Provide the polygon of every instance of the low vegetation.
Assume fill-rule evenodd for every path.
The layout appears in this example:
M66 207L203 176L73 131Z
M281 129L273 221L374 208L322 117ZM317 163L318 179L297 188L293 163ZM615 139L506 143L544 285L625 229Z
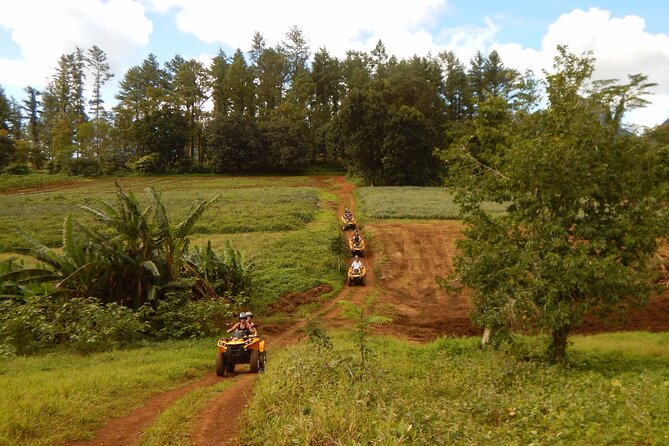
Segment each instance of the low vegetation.
M47 175L43 173L28 173L24 175L16 175L5 173L0 175L0 192L5 194L12 193L22 194L22 191L38 189L47 189L55 185L62 186L63 184L74 185L91 181L80 177L75 177L64 174L59 174Z
M18 232L29 247L18 250L32 256L0 261L0 301L3 311L0 317L0 355L31 354L60 345L81 352L120 347L144 339L180 339L214 335L222 331L231 312L243 306L261 312L285 292L306 290L325 283L336 288L340 278L327 242L334 229L334 213L320 204L333 198L303 177L283 178L275 182L295 186L268 188L270 179L247 177L218 179L204 176L195 184L173 180L161 195L156 188L166 185L160 177L145 181L135 178L128 184L133 188L149 185L146 194L136 195L114 184L116 197L108 196L107 181L72 189L76 198L90 191L91 196L77 207L77 220L67 215L59 235L60 248L50 248L31 236L34 226ZM57 226L53 212L47 207L42 210L53 227ZM221 193L213 198L207 184L219 186ZM184 221L172 225L174 214ZM191 242L190 235L199 229L199 233Z
M356 189L359 199L358 209L369 218L389 219L460 219L460 208L449 191L442 187L364 187ZM493 214L501 214L506 210L504 205L492 203L486 203L486 209Z
M318 192L312 179L304 177L231 177L190 175L186 176L167 176L144 178L117 178L118 182L124 190L135 193L140 201L149 198L145 188L152 187L162 194L162 199L171 219L179 220L185 217L194 201L208 199L219 194L219 200L211 207L211 211L193 227L193 234L223 234L249 232L284 231L299 229L312 219L318 206ZM0 208L4 209L0 215L0 252L10 251L21 242L14 231L17 227L38 238L49 247L59 246L61 240L62 222L66 216L72 215L83 222L93 222L80 208L81 204L97 205L100 200L112 200L115 193L114 179L84 180L68 188L38 189L0 195Z
M334 335L334 349L305 342L275 355L257 384L242 435L242 442L249 445L332 444L522 444L661 445L669 443L666 421L669 417L669 338L667 334L627 333L583 338L575 337L573 361L570 365L551 366L543 362L523 359L506 352L479 349L478 339L441 339L424 346L387 338L370 339L372 367L368 367L367 376L355 372L360 362L356 343L348 336ZM623 349L618 347L621 337L625 340ZM537 339L528 339L529 343L538 345Z
M196 341L162 342L131 350L95 353L85 356L74 354L60 353L36 357L16 357L3 359L0 363L0 387L2 394L0 401L0 444L42 445L59 444L76 439L86 438L102 426L111 413L118 417L133 410L152 395L173 389L199 378L213 367L214 339L201 339Z

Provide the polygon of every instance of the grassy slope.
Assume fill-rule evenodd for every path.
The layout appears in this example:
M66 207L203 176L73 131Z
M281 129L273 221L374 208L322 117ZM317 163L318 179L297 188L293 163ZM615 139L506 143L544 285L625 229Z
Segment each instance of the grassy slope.
M396 218L427 219L459 219L459 206L453 201L453 197L444 187L364 187L356 189L359 199L359 210L369 217L385 219ZM498 204L490 203L485 207L494 214L503 212L505 208Z
M182 219L196 200L206 200L220 194L220 200L204 214L194 229L191 246L204 245L211 239L214 248L221 248L228 239L254 261L258 273L255 279L254 308L261 309L283 293L290 291L303 291L323 283L336 287L341 280L339 273L334 269L328 249L328 242L336 221L334 211L326 204L336 199L322 189L323 185L310 177L266 177L262 176L232 177L203 175L122 178L116 179L126 191L134 193L145 207L151 203L146 187L153 187L162 194L162 200L174 225ZM12 228L18 227L49 246L60 246L63 219L70 213L78 222L92 222L91 217L78 207L85 202L96 207L102 199L114 204L114 179L97 179L86 181L66 189L21 194L17 193L0 195L0 260L14 255L6 251L22 242Z
M60 353L28 358L18 357L0 360L0 444L43 445L61 443L65 440L80 439L83 433L101 428L103 420L111 415L118 416L133 410L151 395L175 388L200 377L213 368L214 340L204 339L196 341L162 343L138 349L94 354L83 356Z
M566 368L519 360L507 354L480 350L475 339L442 339L428 345L416 345L389 339L377 339L372 348L376 355L369 374L362 379L352 379L347 369L358 361L351 345L339 338L336 344L339 351L323 353L306 344L296 346L273 358L257 386L243 437L244 444L375 444L556 445L614 445L669 444L669 334L626 333L575 339L572 367Z
M222 234L265 231L284 231L302 228L306 223L312 220L318 205L318 190L313 185L313 181L306 177L245 177L187 176L182 175L140 178L122 178L116 179L126 191L134 193L142 205L147 206L151 203L150 195L146 191L146 187L153 187L162 194L163 202L172 221L176 223L184 217L195 201L209 200L220 193L221 198L203 217L195 227L195 233L206 234ZM87 181L65 189L26 193L13 193L0 195L0 252L5 252L22 242L13 229L17 226L49 246L59 246L64 218L71 214L77 222L92 222L91 217L79 207L85 203L97 208L101 199L114 204L114 179L99 179Z

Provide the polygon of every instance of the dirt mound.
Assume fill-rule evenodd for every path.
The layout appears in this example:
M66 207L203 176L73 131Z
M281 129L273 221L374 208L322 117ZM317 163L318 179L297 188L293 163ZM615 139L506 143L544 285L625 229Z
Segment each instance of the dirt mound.
M301 292L293 292L285 293L273 304L269 308L270 313L273 314L277 313L290 314L294 313L297 308L303 305L312 303L318 301L320 296L332 291L332 287L329 285L319 285L307 291Z

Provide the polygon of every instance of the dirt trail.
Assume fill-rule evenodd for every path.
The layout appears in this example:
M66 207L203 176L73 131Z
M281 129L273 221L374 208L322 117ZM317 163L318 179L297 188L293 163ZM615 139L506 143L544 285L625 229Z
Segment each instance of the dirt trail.
M377 304L376 312L393 317L393 323L378 328L378 332L420 342L429 341L444 335L461 336L480 335L482 330L473 326L469 319L469 294L450 295L437 285L437 278L446 276L452 270L455 251L455 242L461 235L462 224L455 221L431 221L417 222L377 221L361 227L361 232L375 250L367 248L362 262L367 266L367 286L344 287L338 295L322 303L316 314L329 329L348 325L336 303L343 298L361 305L367 297L375 296ZM256 375L247 372L248 367L241 366L237 377L238 381L215 397L200 414L192 432L191 445L237 445L235 438L238 431L239 417L251 398ZM221 380L212 374L198 382L151 398L144 406L127 416L111 421L92 441L74 443L78 445L136 445L142 430L176 399L197 388L214 384ZM646 310L633 312L626 322L607 323L590 317L577 332L586 333L623 330L669 330L669 292L653 299ZM267 338L271 361L271 347L294 343L305 322L300 322L287 327L261 327ZM319 302L319 296L331 290L326 285L304 293L290 293L282 297L276 307L289 312L304 303ZM331 178L337 183L333 191L338 196L338 217L347 206L355 215L354 186L340 176Z

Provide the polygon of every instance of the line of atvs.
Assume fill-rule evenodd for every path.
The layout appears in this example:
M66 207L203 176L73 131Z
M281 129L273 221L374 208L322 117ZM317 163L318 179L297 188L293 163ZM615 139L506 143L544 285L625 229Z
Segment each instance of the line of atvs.
M264 370L266 361L265 342L259 335L251 335L247 332L240 330L235 330L231 337L219 339L217 343L217 353L215 363L215 368L217 376L224 376L234 373L236 364L249 364L250 372L255 373ZM366 269L360 259L364 256L365 248L365 242L358 230L358 226L355 218L347 208L341 219L341 226L343 231L354 230L348 241L350 253L354 259L348 270L347 277L348 286L359 285L365 285Z
M353 230L354 231L352 235L348 240L348 244L350 252L354 259L348 270L347 277L347 282L349 286L365 284L366 269L359 258L364 257L365 247L365 242L358 230L358 226L355 218L349 209L345 209L344 214L341 218L341 226L343 231Z

